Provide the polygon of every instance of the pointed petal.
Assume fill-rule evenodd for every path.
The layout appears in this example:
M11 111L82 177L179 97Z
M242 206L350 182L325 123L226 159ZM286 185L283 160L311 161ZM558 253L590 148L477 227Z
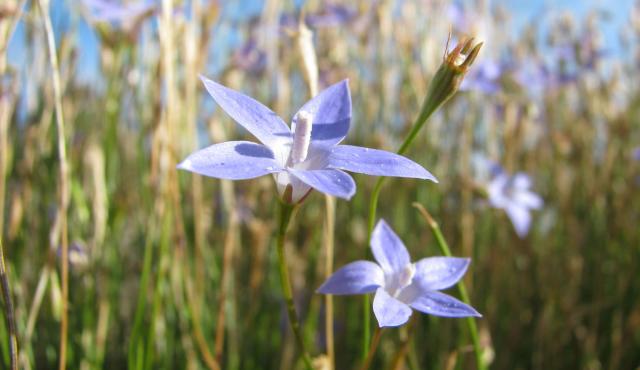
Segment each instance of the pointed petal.
M272 151L265 146L247 141L231 141L213 145L195 152L190 155L176 167L185 170L211 177L236 180L253 178L281 171L282 169L275 160Z
M376 260L380 265L386 274L400 273L410 262L410 257L406 248L400 239L382 218L378 222L372 234L370 243L373 254Z
M517 234L520 238L524 238L528 233L530 227L531 221L531 216L530 211L526 208L522 206L515 204L509 204L505 209L506 212L514 227Z
M515 174L512 178L514 188L523 190L531 187L531 181L530 177L526 173L520 172Z
M346 145L338 145L333 148L329 158L329 167L341 169L353 172L376 176L388 176L426 179L437 182L436 178L428 171L418 164L403 156L390 152L362 147Z
M344 266L332 274L317 291L318 293L339 295L356 294L362 294L376 291L378 287L384 285L384 274L381 268L375 263L368 261L356 261Z
M481 315L472 307L448 295L434 291L429 291L415 298L409 305L413 308L424 313L444 317L465 317L472 316L481 317Z
M334 145L343 140L349 129L351 117L351 99L348 84L348 80L344 80L329 87L321 92L305 104L299 111L304 111L310 113L313 117L313 123L311 135L311 141L327 146ZM292 131L295 131L295 122L292 122Z
M334 169L310 170L297 170L289 169L290 173L303 182L315 189L323 193L349 200L355 194L356 186L354 180L346 173L342 171Z
M373 310L380 327L391 327L403 325L407 322L412 313L411 309L407 304L403 303L389 295L383 288L378 288L373 301Z
M543 205L543 201L541 197L537 194L527 190L528 191L524 191L518 192L514 194L514 202L515 202L524 207L535 209L540 209Z
M270 147L276 146L291 137L291 133L286 123L276 114L268 108L252 98L201 76L201 78L208 92L226 113L264 144Z
M423 289L430 290L439 290L448 288L456 284L462 277L465 273L470 262L469 258L443 257L432 257L419 260L415 265L416 269L414 279Z

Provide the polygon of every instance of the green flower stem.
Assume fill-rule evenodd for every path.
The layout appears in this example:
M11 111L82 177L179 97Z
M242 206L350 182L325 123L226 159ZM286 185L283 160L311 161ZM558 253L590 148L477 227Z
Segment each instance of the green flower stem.
M5 313L9 334L10 370L18 370L18 351L17 334L15 318L11 295L9 282L5 266L2 240L0 237L0 285L4 302Z
M277 250L280 276L283 293L286 301L289 321L293 331L295 338L302 353L302 358L308 370L313 370L310 356L306 350L299 323L294 303L292 290L284 248L285 244L285 235L293 213L295 209L295 205L293 205L281 202L279 216L277 240Z
M457 88L464 75L452 70L450 66L445 63L443 63L436 73L429 86L428 92L424 101L419 115L413 124L411 130L396 153L401 155L405 153L414 141L418 133L433 113L457 91ZM369 241L375 224L377 207L380 193L386 177L379 177L376 182L375 186L370 199L367 235ZM365 294L363 305L363 328L362 359L366 358L369 350L370 334L370 322L371 318L370 307L370 296Z
M430 227L440 249L441 253L448 257L452 256L450 249L442 233L438 224L420 203L413 203L413 206L416 207L423 216ZM474 317L467 317L466 320L473 344L476 361L477 369L481 370L488 369L484 361L482 349L479 338L476 322ZM471 305L468 293L462 279L457 284L458 291L464 303Z

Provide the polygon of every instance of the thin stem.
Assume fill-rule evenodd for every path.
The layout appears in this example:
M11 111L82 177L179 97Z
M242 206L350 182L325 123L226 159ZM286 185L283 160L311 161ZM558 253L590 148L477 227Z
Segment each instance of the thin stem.
M14 311L11 296L10 288L5 266L2 240L0 237L0 280L4 302L5 302L5 315L9 330L9 340L10 362L10 370L18 370L18 353L17 334Z
M362 366L361 366L360 370L365 370L369 369L370 366L378 346L381 336L383 330L381 328L377 327L376 327L368 352L368 354L364 361Z
M396 153L403 155L406 152L417 136L418 133L430 117L445 101L441 99L431 99L429 93L424 101L419 115L414 122L411 130ZM369 208L369 212L367 234L367 240L369 240L373 231L376 218L377 206L381 189L386 177L379 177L376 182L370 199ZM366 295L363 301L363 326L364 330L363 334L362 353L363 358L367 357L370 333L370 297ZM438 87L430 86L430 92Z
M62 93L55 40L49 13L49 0L40 0L39 4L41 11L47 38L48 49L52 70L52 74L57 130L57 143L60 166L60 198L58 212L58 216L60 221L61 237L60 243L61 247L62 303L61 301L62 311L60 335L59 364L59 369L64 370L66 367L66 355L68 331L68 248L67 212L69 195L69 185L68 181L69 171L67 162L65 138L65 127L62 103Z
M450 257L452 256L450 249L442 233L438 224L422 205L414 202L413 205L422 215L431 229L434 236L441 251L445 256ZM476 361L477 369L482 370L487 368L483 359L482 349L479 338L476 321L474 317L467 317L466 320L473 344ZM471 305L469 297L464 283L461 279L456 286L463 302L469 305Z
M279 222L277 238L277 248L280 276L283 293L287 304L289 322L291 326L296 340L302 352L302 357L307 369L312 370L311 358L307 351L306 351L294 303L292 289L287 264L284 248L286 231L296 206L284 203L281 203L279 215Z

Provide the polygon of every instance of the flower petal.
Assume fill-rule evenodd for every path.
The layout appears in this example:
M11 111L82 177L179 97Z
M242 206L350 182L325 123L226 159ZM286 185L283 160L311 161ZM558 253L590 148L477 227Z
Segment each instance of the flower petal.
M382 218L378 222L372 234L370 243L373 254L376 260L380 265L386 274L400 273L410 262L410 257L406 248L400 239Z
M274 159L273 152L265 146L247 141L231 141L213 145L195 152L190 155L176 167L185 170L211 177L236 180L253 178L283 170Z
M362 147L346 145L338 145L333 148L329 158L329 167L376 176L388 176L427 179L432 181L437 182L436 178L428 171L418 164L403 156L390 152Z
M524 190L530 188L531 186L531 180L528 174L522 172L518 172L512 177L511 181L513 181L513 187L516 189Z
M517 234L520 238L524 238L527 234L529 230L531 222L531 216L530 211L526 208L520 205L514 204L509 204L505 209L506 212L514 227Z
M349 129L351 117L351 99L348 84L348 80L344 80L325 89L301 107L299 111L304 111L310 113L313 117L313 123L311 135L311 140L317 143L321 143L327 146L334 145L343 140ZM295 131L295 120L292 124L292 131Z
M407 304L403 303L389 295L383 288L378 288L373 301L373 310L380 327L391 327L403 325L407 322L412 313L411 309Z
M471 260L467 258L445 257L431 257L419 260L415 265L416 269L414 279L423 289L430 290L439 290L449 288L458 282L465 273Z
M541 197L537 194L527 190L528 191L521 191L514 194L514 202L515 202L524 207L535 209L540 209L543 205L543 201Z
M286 123L275 113L268 108L252 98L201 76L201 78L206 88L209 93L226 113L264 144L270 147L276 146L284 141L289 140L291 133Z
M289 169L290 173L303 182L317 190L323 193L349 200L355 194L356 186L354 180L346 173L342 171L334 169L310 170L299 170Z
M481 317L481 315L472 307L448 295L434 291L429 291L415 298L409 305L413 308L421 312L437 316L448 317L465 317L472 316Z
M356 261L344 266L332 274L322 285L317 291L318 293L339 295L356 294L362 294L376 291L378 287L384 285L384 274L381 268L375 263L368 261Z

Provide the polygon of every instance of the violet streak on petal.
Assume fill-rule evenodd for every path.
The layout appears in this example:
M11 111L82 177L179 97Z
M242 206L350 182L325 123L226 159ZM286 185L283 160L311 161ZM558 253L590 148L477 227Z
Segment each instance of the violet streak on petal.
M377 224L371 236L371 247L374 257L386 274L402 272L410 262L410 257L406 248L400 239L382 218Z
M201 76L201 78L207 90L224 111L259 140L264 144L270 147L279 145L291 137L291 132L285 122L271 110L257 101L249 97Z
M422 312L438 316L455 318L472 316L481 317L481 316L476 310L462 302L448 295L435 291L429 291L424 294L418 296L414 301L410 303L410 306L415 309Z
M342 171L333 169L311 170L298 170L290 169L289 172L294 176L311 187L323 193L349 200L355 194L356 186L354 180L346 173Z
M373 310L380 327L393 327L405 324L408 320L412 313L411 308L406 304L394 298L387 293L384 288L378 288L373 301Z
M203 175L233 180L250 179L283 170L274 158L273 152L265 146L247 141L231 141L213 145L193 153L177 166L179 168Z
M470 259L466 258L444 257L430 257L419 260L416 264L415 280L422 288L432 290L439 290L448 288L456 284L464 275L470 263Z
M379 286L384 285L384 273L378 265L369 261L356 261L344 266L334 273L316 292L324 294L344 295L347 294L361 294L375 292Z
M311 135L312 141L318 144L326 146L332 146L341 142L344 138L349 130L351 117L351 98L348 86L348 80L344 80L329 87L321 92L301 107L298 112L306 112L313 117L313 126ZM292 131L295 131L295 120L292 124Z
M336 168L358 173L377 176L394 176L410 178L417 178L430 180L437 183L437 179L428 171L416 163L400 155L386 151L347 145L340 145L333 148L328 157L329 167Z

